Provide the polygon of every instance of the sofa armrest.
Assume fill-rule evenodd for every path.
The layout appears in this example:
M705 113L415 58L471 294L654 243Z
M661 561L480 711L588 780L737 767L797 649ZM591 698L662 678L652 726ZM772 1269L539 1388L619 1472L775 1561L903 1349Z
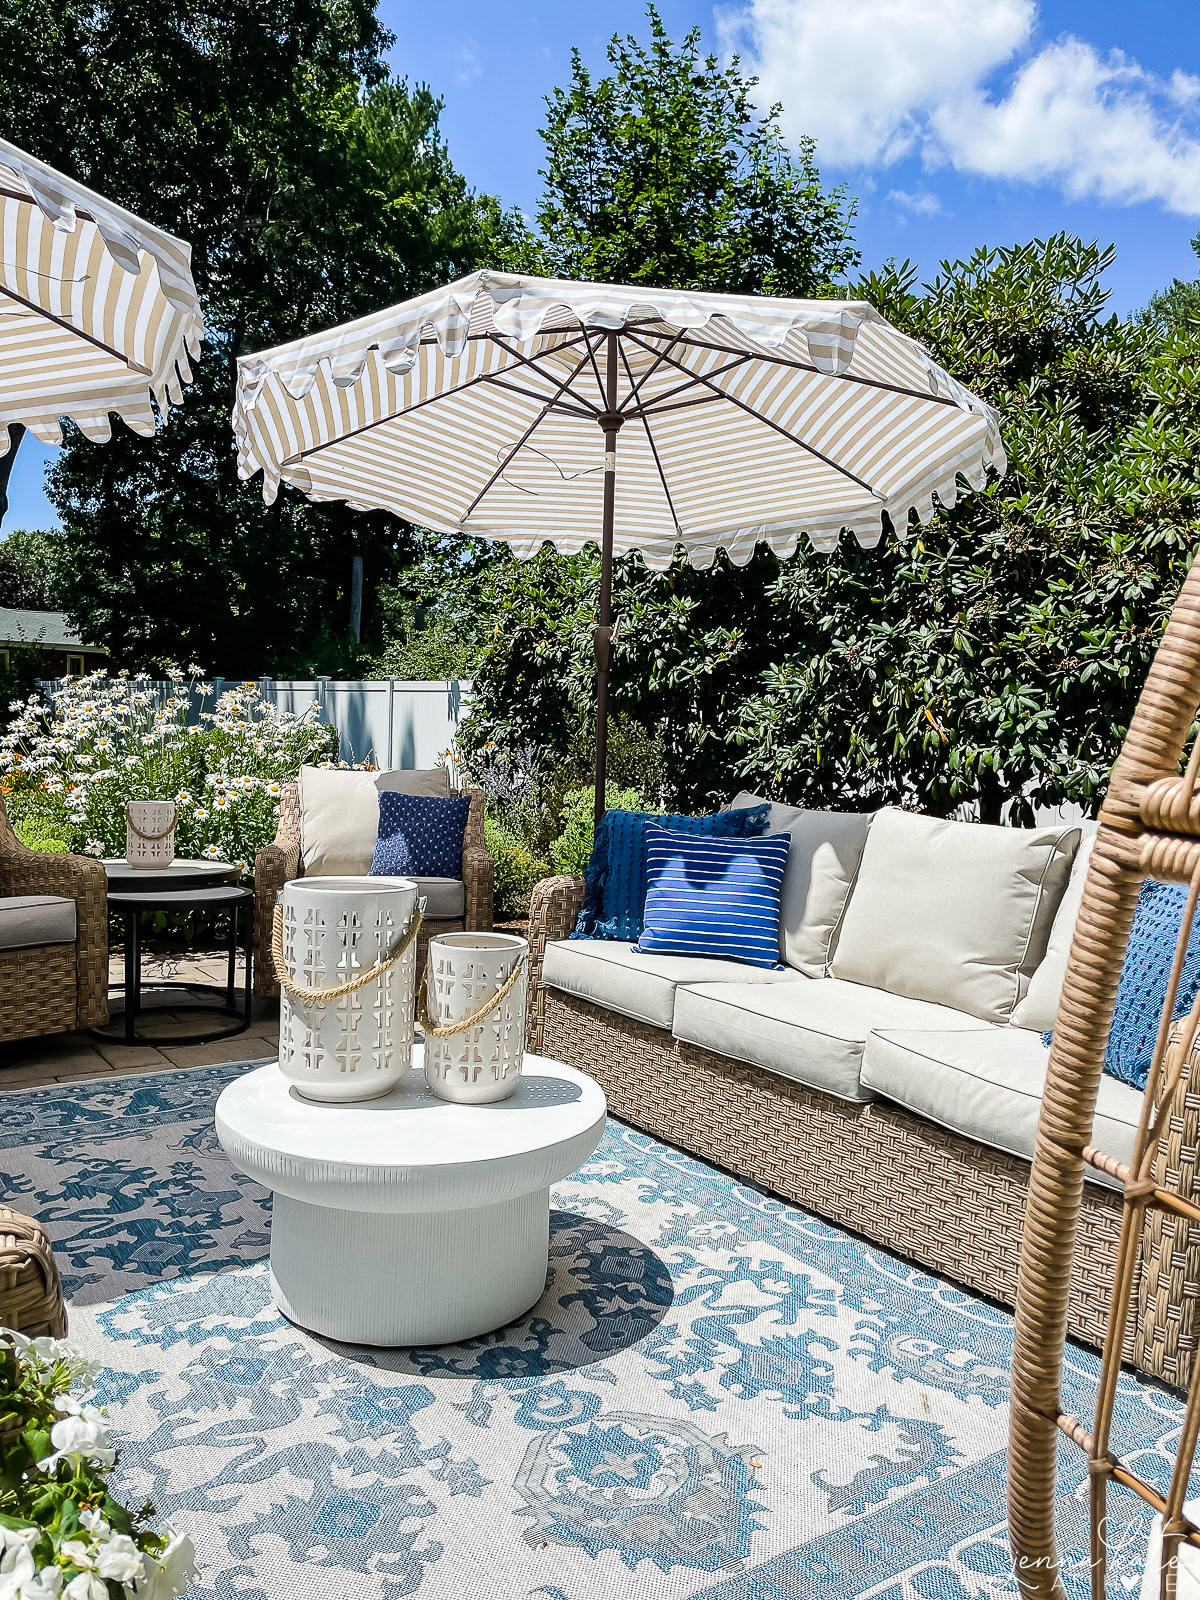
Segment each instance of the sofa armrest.
M76 907L76 1027L99 1026L108 1020L108 942L107 875L101 862L88 857L31 850L18 839L0 801L0 895L50 895L73 899Z
M255 858L254 950L255 954L254 994L264 998L278 997L279 989L271 963L272 926L275 904L284 884L300 875L300 810L297 784L288 784L282 788L275 840L259 851Z
M544 995L541 978L546 943L567 937L574 928L584 897L584 881L581 877L555 876L541 881L535 886L531 898L529 926L529 986L527 1036L528 1048L535 1052L541 1050L544 1028Z

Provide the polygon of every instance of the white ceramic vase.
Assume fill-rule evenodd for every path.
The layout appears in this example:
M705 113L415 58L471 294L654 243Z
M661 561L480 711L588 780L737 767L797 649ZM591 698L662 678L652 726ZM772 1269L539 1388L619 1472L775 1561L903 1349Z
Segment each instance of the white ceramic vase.
M428 1088L441 1099L476 1104L502 1100L513 1093L519 1081L524 1047L527 997L528 943L524 938L505 934L466 932L436 936L429 943L425 1005L430 1019L438 1027L457 1022L479 1011L500 989L519 965L521 974L508 994L484 1019L469 1030L440 1038L427 1034L424 1045L424 1064Z
M126 806L126 860L136 869L161 870L170 866L175 857L175 830L177 811L175 802L160 800L129 800Z
M341 1102L371 1099L389 1092L411 1067L414 1024L416 949L415 939L399 962L364 986L329 1002L299 999L282 988L279 1055L280 1069L302 1095L316 1101ZM324 990L351 980L388 956L401 940L418 905L418 885L408 878L364 876L299 879L286 884L282 893L284 966L295 984L302 990Z

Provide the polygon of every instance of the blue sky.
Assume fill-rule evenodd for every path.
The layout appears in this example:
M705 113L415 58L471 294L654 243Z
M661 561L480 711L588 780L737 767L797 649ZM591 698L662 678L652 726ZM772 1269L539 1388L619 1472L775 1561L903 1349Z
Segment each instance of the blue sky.
M907 255L929 276L941 258L1065 229L1117 245L1117 262L1109 280L1115 310L1136 309L1159 286L1198 269L1188 241L1200 228L1200 12L1179 0L1040 0L731 0L718 6L661 0L660 11L674 36L698 24L711 48L723 54L736 48L761 77L764 99L781 101L788 134L813 133L826 179L846 182L859 199L858 235L866 267ZM597 68L613 31L645 32L641 0L497 6L493 0L381 0L380 13L397 38L391 60L396 74L429 82L444 98L443 126L455 161L474 185L532 212L538 202L542 97L567 78L572 44ZM27 439L15 468L7 527L50 525L56 518L40 487L44 464L54 453Z

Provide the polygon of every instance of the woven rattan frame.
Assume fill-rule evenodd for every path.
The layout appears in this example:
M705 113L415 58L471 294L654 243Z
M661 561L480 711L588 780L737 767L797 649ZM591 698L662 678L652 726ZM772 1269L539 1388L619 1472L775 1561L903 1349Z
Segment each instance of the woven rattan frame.
M1130 1167L1124 1168L1090 1148L1091 1126L1125 948L1141 883L1147 875L1192 886L1175 965L1176 975L1193 922L1200 882L1200 739L1194 739L1185 772L1180 770L1200 699L1200 568L1192 565L1147 679L1109 785L1068 963L1037 1135L1018 1286L1009 1479L1010 1540L1018 1582L1026 1596L1063 1596L1054 1532L1055 1446L1064 1432L1089 1455L1092 1593L1104 1595L1106 1506L1110 1483L1121 1483L1164 1514L1162 1593L1174 1593L1173 1555L1181 1537L1200 1545L1200 1536L1181 1511L1200 1424L1200 1364L1194 1361L1197 1250L1188 1235L1200 1212L1193 1198L1198 1114L1188 1081L1197 1050L1200 1007L1171 1031L1163 1021ZM1122 1227L1093 1428L1061 1414L1060 1386L1064 1341L1072 1310L1072 1263L1078 1254L1083 1171L1088 1163L1105 1165L1125 1182ZM1170 1491L1165 1500L1111 1453L1109 1435L1120 1357L1132 1334L1137 1351L1161 1362L1165 1374L1189 1385L1188 1406ZM1172 986L1163 1013L1168 1018L1175 998Z
M48 1336L63 1337L67 1329L67 1319L60 1277L48 1236L40 1223L6 1207L0 1207L0 1325L32 1337Z
M100 861L63 854L31 851L18 840L0 800L0 896L51 895L74 899L76 908L76 942L0 951L0 1041L11 1041L102 1024L108 1019L108 933L106 872Z
M468 789L471 803L464 840L462 871L465 893L465 911L463 919L425 919L417 943L417 969L423 969L430 939L441 934L462 931L490 931L493 923L493 864L484 831L484 791ZM301 852L301 814L297 784L287 784L282 789L275 841L258 852L255 862L255 895L254 928L256 949L263 953L271 949L274 908L285 883L302 875ZM263 959L255 963L254 993L261 998L279 998L279 986L269 960Z

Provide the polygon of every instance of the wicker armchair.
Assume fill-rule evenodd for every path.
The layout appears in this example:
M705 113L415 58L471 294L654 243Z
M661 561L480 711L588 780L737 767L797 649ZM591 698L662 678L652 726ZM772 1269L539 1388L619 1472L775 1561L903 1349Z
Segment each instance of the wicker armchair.
M254 977L255 994L263 998L277 998L280 990L267 954L271 949L274 908L285 883L302 875L300 802L297 784L288 784L282 790L275 841L258 852L255 862L255 902L254 925L255 947L259 954ZM490 931L493 917L493 865L484 834L484 796L482 790L470 789L471 805L464 842L462 872L466 896L465 913L462 919L425 920L417 946L418 970L423 966L429 939L439 934L465 930Z
M18 840L0 800L0 897L48 895L74 899L76 910L76 937L73 943L56 943L0 950L0 1043L104 1024L108 1017L108 964L107 885L105 869L99 861L72 855L31 851Z

